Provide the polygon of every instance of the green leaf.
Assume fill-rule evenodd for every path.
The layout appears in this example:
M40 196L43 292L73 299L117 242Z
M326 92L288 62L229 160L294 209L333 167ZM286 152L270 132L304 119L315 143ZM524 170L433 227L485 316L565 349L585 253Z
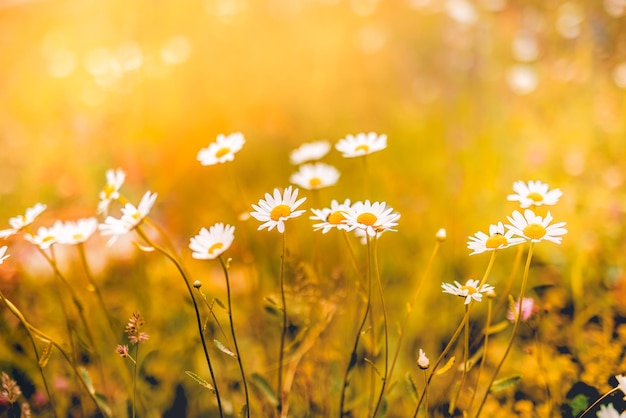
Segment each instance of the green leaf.
M257 373L252 373L251 377L252 381L261 391L266 397L272 405L277 405L278 401L277 397L275 393L263 376Z
M79 365L78 369L80 376L84 382L88 390L91 395L95 395L96 392L88 372L84 367L80 366Z
M444 366L436 370L437 371L433 374L436 375L440 375L445 373L449 370L451 369L455 362L455 358L453 355Z
M214 392L214 390L213 386L204 379L198 375L193 372L189 371L185 371L185 373L199 384L204 387L208 389L212 392Z
M497 333L504 330L505 329L509 326L509 320L505 320L498 323L494 324L487 328L486 333L488 335L496 334Z
M406 377L407 388L409 389L409 394L410 392L411 396L415 402L418 402L419 397L417 389L417 387L411 374L407 372Z
M51 356L52 348L52 343L49 342L44 348L39 360L39 365L42 369L46 367Z
M105 396L99 393L95 394L96 401L100 410L106 417L110 417L112 416L112 412L110 407Z
M571 409L573 416L577 416L588 408L589 404L589 398L583 394L577 394L568 404Z
M495 381L489 389L490 393L493 393L501 391L516 384L521 380L521 376L514 376L506 378L505 378Z
M219 299L215 298L212 300L220 307L225 310L226 310L226 307L225 306Z
M214 343L217 348L221 351L230 356L234 358L237 358L237 355L226 347L226 346L216 339L214 339Z

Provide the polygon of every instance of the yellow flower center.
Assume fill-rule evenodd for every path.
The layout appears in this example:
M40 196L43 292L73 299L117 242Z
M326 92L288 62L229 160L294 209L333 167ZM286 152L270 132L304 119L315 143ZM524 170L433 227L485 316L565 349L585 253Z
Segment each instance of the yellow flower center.
M472 295L478 292L478 291L475 287L471 286L463 285L460 289L464 291L466 290L468 294L468 295Z
M485 244L486 248L493 249L495 249L508 244L508 240L501 234L500 233L496 233L488 238Z
M545 228L541 225L539 224L529 224L524 228L523 233L528 237L532 239L536 239L538 240L542 238L546 233L547 232Z
M83 233L77 233L72 235L72 239L76 241L83 240L85 238Z
M50 242L50 241L54 240L55 237L52 235L47 235L49 236L45 236L42 240L42 243Z
M526 197L534 201L535 202L539 202L543 201L543 195L539 193L535 192L530 192Z
M215 153L215 157L217 158L221 158L222 157L230 152L230 148L226 147L222 147Z
M219 242L218 242L214 244L207 250L208 254L212 254L217 250L219 250L223 247L223 243Z
M141 216L141 214L137 211L138 212L134 212L131 216L132 218L136 220L140 220Z
M312 177L309 181L309 186L312 188L317 188L321 186L322 185L322 181L320 178L316 177Z
M365 151L363 152L368 153L370 149L368 145L366 144L362 144L355 147L355 151Z
M106 184L104 188L103 189L106 199L110 199L112 195L115 191L115 186L111 184Z
M369 226L373 226L377 220L377 218L374 214L365 212L359 215L358 214L357 221L358 223Z
M277 221L281 219L279 218L287 217L291 214L291 210L289 206L282 204L276 206L272 209L270 213L270 217L273 221Z
M334 225L338 225L342 223L346 219L342 212L340 211L335 211L330 214L327 218L327 222Z

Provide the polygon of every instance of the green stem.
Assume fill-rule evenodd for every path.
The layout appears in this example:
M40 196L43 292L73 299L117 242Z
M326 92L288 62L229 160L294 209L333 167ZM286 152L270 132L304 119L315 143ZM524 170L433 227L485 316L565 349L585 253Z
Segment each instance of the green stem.
M366 267L367 287L367 297L365 310L357 332L353 347L351 353L349 363L345 371L340 399L340 417L342 417L348 413L344 411L345 399L345 393L349 382L348 380L350 372L357 363L357 354L356 354L361 335L369 314L371 305L371 295L372 291L371 280L371 270L369 261L370 257L370 251L369 238L367 238L367 246L368 250Z
M488 306L486 324L484 330L485 336L482 354L482 360L481 358L478 374L476 378L476 386L479 386L481 376L484 369L484 365L486 361L487 350L488 346L489 334L489 328L491 323L492 309L493 302L491 297L488 297ZM467 410L470 411L476 396L477 391L474 390Z
M384 298L384 294L377 258L377 239L375 236L374 241L373 262L377 281L383 315L384 346L385 351L384 366L384 372L382 380L382 385L381 389L374 412L372 416L376 417L379 410L382 404L386 387L388 381L389 361L389 341L387 321L387 313Z
M204 353L211 377L217 401L219 413L221 418L224 417L223 409L221 399L216 381L214 372L210 358L202 327L202 323L199 311L198 305L193 294L192 288L187 277L187 275L179 261L165 249L153 242L141 228L139 225L135 229L140 237L142 237L147 243L158 251L171 261L175 266L183 279L193 304L200 338Z
M526 288L529 273L530 265L534 249L534 244L531 240L529 247L526 263L522 280L520 295L518 301L518 312L516 316L511 336L504 354L491 378L490 382L486 389L485 393L477 411L475 417L478 418L489 394L489 391L499 372L510 351L521 321L522 311L522 303Z
M133 391L132 412L132 417L135 418L136 416L136 393L137 381L138 365L138 361L139 343L136 344L135 355L135 360L133 361L134 365L133 384Z
M286 230L283 234L281 259L280 270L280 287L282 310L283 314L282 319L282 329L280 342L280 346L278 368L278 375L277 394L278 402L277 407L278 415L281 416L281 413L284 406L283 404L286 400L283 392L282 381L283 367L284 351L287 329L287 312L284 282L284 272L286 253Z
M603 400L610 395L619 390L619 386L611 390L599 398L580 415L579 414L578 418L582 418L597 405Z
M233 319L232 315L231 292L228 270L228 268L221 255L220 254L219 259L225 276L227 288L227 300L229 321L236 355L242 379L243 384L246 403L246 416L249 418L250 416L250 409L248 389L247 382L241 358L236 337Z

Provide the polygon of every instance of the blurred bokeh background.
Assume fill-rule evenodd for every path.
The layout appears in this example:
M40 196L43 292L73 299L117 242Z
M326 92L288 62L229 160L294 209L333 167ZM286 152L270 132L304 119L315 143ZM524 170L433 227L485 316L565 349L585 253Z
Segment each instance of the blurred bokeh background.
M466 237L507 216L516 206L504 200L515 180L541 180L564 191L564 198L553 213L557 221L567 221L569 232L562 246L538 250L541 261L559 266L544 282L561 286L583 309L586 290L611 288L617 297L607 302L604 296L595 302L626 316L622 293L626 164L626 1L500 0L131 0L0 0L0 215L4 220L38 201L49 205L43 222L94 215L106 169L119 167L127 171L126 195L135 201L148 189L160 193L153 215L182 249L199 228L219 221L244 224L238 216L267 191L288 185L290 150L305 142L324 139L334 143L347 134L372 131L388 134L388 149L371 157L366 178L358 161L342 159L334 149L327 158L343 173L338 187L319 192L320 207L332 198L362 200L363 182L371 183L371 199L384 200L402 214L398 235L387 238L383 261L399 306L428 255L437 229L444 226L450 236L430 294L439 295L439 282L481 275L487 260L467 257ZM242 132L248 141L228 170L225 166L201 167L195 154L221 133ZM273 237L255 238L251 223L236 251L246 265L276 271L278 241ZM309 224L300 220L302 240L292 238L293 252L308 254ZM243 186L245 197L233 186L233 174ZM131 299L147 303L137 288ZM127 315L118 302L120 321ZM242 280L250 280L250 272L241 271ZM268 260L268 267L259 267L259 259Z

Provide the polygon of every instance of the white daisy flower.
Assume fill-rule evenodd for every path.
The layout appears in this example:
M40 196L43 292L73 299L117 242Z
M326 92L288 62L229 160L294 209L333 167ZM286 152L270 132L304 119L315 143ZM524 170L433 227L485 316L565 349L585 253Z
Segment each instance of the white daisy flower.
M335 147L339 151L342 153L343 157L349 158L363 156L385 149L387 145L387 135L379 135L373 132L369 133L360 133L355 136L351 135L347 135L344 139L339 140Z
M6 252L8 248L7 246L2 246L4 247L0 247L0 263L1 265L4 261L6 259L11 256L8 254L6 254Z
M285 229L284 221L290 218L294 218L303 214L306 210L296 210L307 198L302 198L297 201L298 188L292 190L292 186L288 186L282 195L278 189L274 189L273 196L268 193L265 194L265 199L260 199L258 205L252 204L252 206L255 211L250 213L254 218L264 223L259 226L258 231L267 228L269 232L276 226L279 233L283 233Z
M421 348L419 350L419 356L417 362L418 366L423 370L424 370L428 369L430 364L429 359Z
M469 249L474 251L470 255L480 254L486 251L494 251L500 249L502 249L525 242L525 239L518 237L513 237L514 232L510 230L505 232L503 223L498 221L498 225L489 225L489 233L488 235L480 231L473 236L470 236L467 245Z
M625 395L626 395L626 376L620 374L615 376L618 382L618 387L621 392ZM626 396L624 396L624 400L626 400Z
M106 214L111 201L119 199L120 195L119 191L125 180L126 175L124 171L118 168L114 170L112 169L107 170L106 175L106 184L99 194L100 200L98 204L98 214Z
M317 231L321 229L323 234L324 234L334 228L342 230L349 230L349 226L345 224L345 209L350 206L350 199L346 199L342 205L335 200L331 200L331 208L315 209L311 209L315 216L311 216L310 219L316 221L322 221L313 225L314 230Z
M561 222L550 225L550 223L553 219L549 211L544 219L536 215L531 209L526 209L523 216L519 211L514 211L511 217L506 217L512 225L505 225L507 229L517 235L527 240L534 242L539 242L545 240L560 244L562 239L561 236L569 232L563 226L567 223Z
M305 162L314 160L318 160L325 156L329 151L331 146L328 141L314 141L316 142L307 143L303 144L298 148L294 150L290 153L290 162L294 165L299 165Z
M129 232L142 222L142 220L149 214L158 194L147 191L142 198L138 206L136 207L129 203L128 203L121 209L122 215L120 219L109 216L105 219L104 223L99 225L99 228L102 235L111 235L112 237L107 244L111 245L116 240L118 236L123 235Z
M314 190L334 185L338 180L340 175L338 170L334 167L324 163L316 163L312 164L307 164L300 166L299 171L291 175L290 182L308 190Z
M226 136L222 134L218 135L215 142L211 143L208 147L200 150L197 155L197 160L204 166L214 165L219 163L223 163L233 161L235 153L241 150L245 142L245 139L242 133L237 132Z
M458 296L465 298L465 304L469 304L473 300L480 302L482 299L482 294L494 290L494 287L484 283L479 289L479 281L470 279L466 281L465 286L455 280L454 285L447 283L442 283L443 292Z
M612 403L607 404L609 405L602 405L601 404L600 409L597 413L597 418L626 418L626 411L625 411L620 414L615 408Z
M393 212L393 208L387 207L385 202L377 202L371 203L368 199L364 202L356 202L345 210L345 216L346 218L345 223L349 226L349 230L358 229L365 230L370 237L374 237L378 233L386 231L396 231L392 228L398 225L397 221L400 217L400 214Z
M72 245L85 242L88 238L92 236L98 228L98 220L95 218L85 218L74 221L66 221L60 225L59 230L58 243Z
M222 223L217 223L210 227L209 230L203 227L198 234L190 239L189 247L192 251L192 257L196 259L215 259L227 250L231 245L234 239L234 226L229 225L225 225Z
M541 182L542 181L530 181L526 183L523 181L518 181L513 183L513 189L515 193L508 196L506 200L513 201L518 201L521 208L528 208L532 206L553 205L557 203L562 194L562 192L558 189L549 190L549 185Z
M40 227L35 235L28 233L24 234L25 239L33 244L38 246L40 249L44 250L49 248L58 241L62 225L60 221L56 221L51 227Z
M26 227L32 224L37 217L48 207L44 204L38 203L33 206L33 207L26 209L25 214L16 216L9 219L10 229L0 230L0 238L7 238L19 232Z

